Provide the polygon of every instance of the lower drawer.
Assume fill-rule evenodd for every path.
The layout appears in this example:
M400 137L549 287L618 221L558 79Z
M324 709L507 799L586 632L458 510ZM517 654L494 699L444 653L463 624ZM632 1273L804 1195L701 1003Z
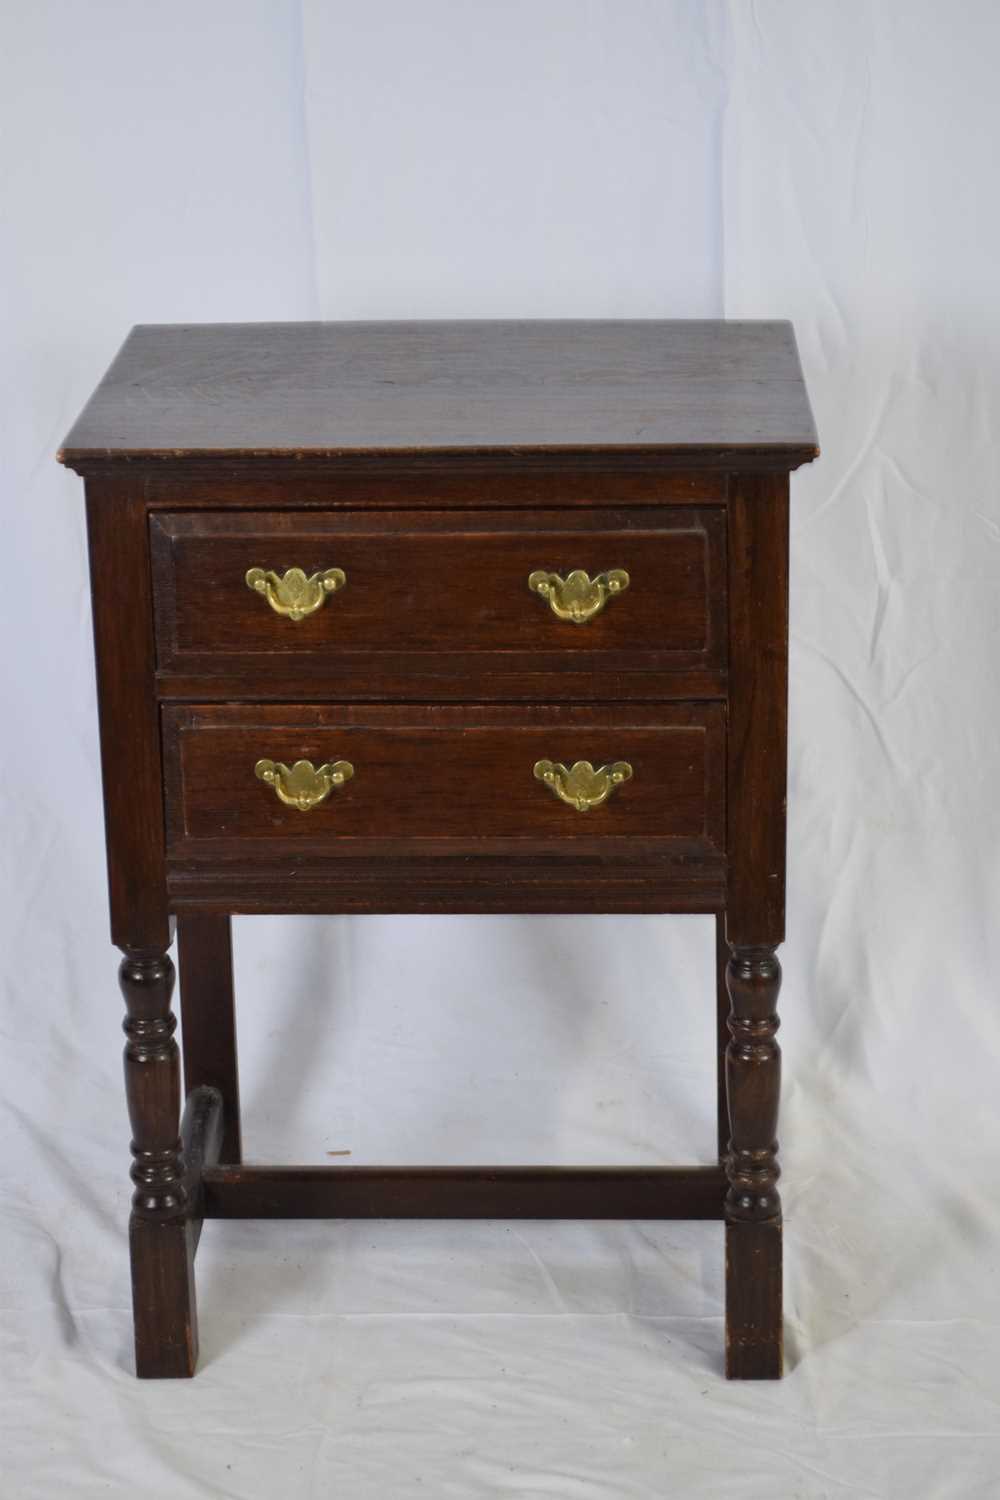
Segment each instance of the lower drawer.
M184 861L258 858L268 862L355 855L545 853L720 855L724 848L725 713L721 703L609 708L535 706L177 705L162 709L168 855Z

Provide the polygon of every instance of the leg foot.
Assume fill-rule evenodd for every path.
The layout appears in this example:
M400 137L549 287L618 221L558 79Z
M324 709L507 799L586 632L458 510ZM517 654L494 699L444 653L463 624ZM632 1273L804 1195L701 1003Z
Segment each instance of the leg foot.
M140 1378L186 1378L194 1375L198 1354L198 1337L193 1260L194 1252L193 1237L185 1220L157 1223L133 1213L130 1221L129 1236L131 1260L136 1372Z
M759 1223L728 1222L726 1226L726 1376L732 1379L776 1379L781 1377L783 1356L782 1317L782 1228L780 1220Z

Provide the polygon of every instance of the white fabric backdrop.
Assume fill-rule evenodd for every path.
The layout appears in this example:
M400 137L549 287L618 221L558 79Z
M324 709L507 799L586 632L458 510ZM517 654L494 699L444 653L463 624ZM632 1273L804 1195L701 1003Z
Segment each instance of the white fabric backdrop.
M0 1060L0 1496L144 1493L159 1497L358 1496L994 1496L1000 1488L997 1103L1000 1038L989 965L1000 847L995 771L1000 556L997 171L999 9L989 0L756 0L343 3L41 1L5 9L0 59L4 319L1 456L5 523ZM52 462L57 443L131 322L329 316L722 316L794 317L820 427L824 458L794 481L789 939L783 951L784 1143L789 1374L782 1386L726 1386L721 1379L721 1232L716 1226L544 1224L209 1225L198 1255L204 1357L194 1384L140 1384L132 1378L126 1253L127 1131L121 1094L115 955L108 944L81 485ZM708 1158L712 1147L711 924L704 920L478 919L236 922L247 1148L260 1159L613 1161Z

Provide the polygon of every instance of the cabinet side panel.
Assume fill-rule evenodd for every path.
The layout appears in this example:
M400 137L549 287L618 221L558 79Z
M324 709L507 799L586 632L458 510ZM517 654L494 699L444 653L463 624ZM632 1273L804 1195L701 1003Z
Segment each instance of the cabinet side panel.
M729 508L728 562L729 590L730 681L728 755L728 874L727 937L730 944L779 944L784 938L787 756L788 591L788 475L740 474L733 479Z
M172 940L165 885L163 809L158 714L154 689L154 639L145 500L125 483L89 481L87 485L87 514L98 695L112 941L120 947L162 949Z

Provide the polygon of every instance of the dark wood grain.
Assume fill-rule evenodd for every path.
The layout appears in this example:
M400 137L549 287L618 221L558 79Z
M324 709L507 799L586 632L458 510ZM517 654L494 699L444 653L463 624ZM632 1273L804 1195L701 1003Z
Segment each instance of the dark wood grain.
M119 981L126 1007L124 1063L127 1101L132 1135L132 1211L156 1221L184 1214L185 1198L179 1136L180 1102L179 1052L174 1037L177 1022L171 1008L175 969L168 955L129 950L120 962Z
M725 913L719 913L715 921L716 1031L716 1076L717 1138L719 1161L724 1162L728 1152L730 1135L726 1069L726 1057L730 1036L728 1025L731 1009L726 977L730 951L725 935Z
M732 951L726 975L731 1004L727 1081L731 1140L726 1164L731 1187L727 1196L727 1373L738 1378L773 1378L781 1374L781 1226L776 1137L780 1082L780 1050L775 1039L781 971L774 949L784 938L788 639L788 476L740 474L733 483L728 509L730 667L728 769L728 883L725 936Z
M726 1070L731 1138L725 1164L729 1185L725 1202L727 1233L726 1311L727 1337L727 1374L732 1378L778 1378L782 1369L782 1253L777 1130L779 1106L781 1054L776 1038L779 1023L776 1011L781 979L781 967L771 947L734 948L725 975L731 1002Z
M181 1137L187 1198L188 1235L193 1253L197 1249L203 1224L204 1212L203 1178L205 1170L220 1160L224 1137L224 1100L219 1090L208 1086L200 1086L188 1092L181 1124Z
M265 658L256 673L245 658L234 672L219 669L219 658L199 658L196 671L158 673L155 687L161 703L321 701L330 696L332 683L337 701L363 703L457 704L471 701L490 702L574 704L620 702L646 704L726 699L729 673L716 668L636 665L635 659L617 652L570 659L553 652L422 652L380 652L373 670L372 655L338 653L335 676L319 655L291 665ZM647 663L656 655L644 653Z
M580 853L662 854L674 845L696 856L724 848L724 713L720 705L634 707L625 712L601 707L366 707L313 704L289 705L170 707L164 710L168 846L172 857L216 859L237 854L258 859L359 854L544 852L565 841ZM588 759L595 767L625 759L634 776L598 808L582 813L558 800L532 773L540 758L566 764ZM354 777L310 812L287 806L253 772L261 757L290 765L303 758L317 766L344 759L354 766Z
M781 1206L778 1192L777 1129L779 1104L781 1052L775 1036L778 1029L777 1002L781 981L781 966L772 948L735 948L727 964L726 979L731 1005L726 1065L730 1136L726 1165L729 1185L726 1201L727 1219L759 1221L780 1218Z
M730 872L726 932L729 945L777 945L784 939L786 816L788 643L788 476L739 476L734 482L728 510L730 669L728 753L728 843Z
M723 1173L718 1166L660 1168L616 1167L327 1167L317 1166L261 1167L220 1165L204 1172L205 1216L224 1218L453 1218L718 1219L722 1217Z
M674 508L495 515L470 512L391 513L378 515L303 512L163 513L151 518L151 536L160 670L243 673L251 694L264 672L279 677L290 667L317 660L337 679L345 665L380 677L385 652L432 673L465 677L465 686L488 684L493 666L539 672L536 655L543 654L554 679L578 657L583 669L711 670L725 666L724 512L720 509ZM535 568L567 575L577 567L594 576L619 567L630 573L629 588L583 625L561 621L527 584ZM346 573L346 584L315 613L297 622L278 615L244 583L247 570L256 566L282 573L295 566L310 574L336 565Z
M729 745L729 892L726 909L726 935L733 952L727 971L732 1039L727 1054L730 1130L726 1281L727 1373L740 1379L773 1379L781 1374L781 1205L778 1193L777 1131L781 1057L775 1037L781 969L773 950L783 939L786 848L787 685L789 681L789 481L784 474L738 475L729 498L729 617L730 639Z
M429 450L419 455L367 454L337 460L303 457L185 459L177 463L151 454L122 461L98 458L78 467L95 468L105 475L125 472L153 510L344 509L376 514L386 510L559 510L568 512L595 507L715 506L725 502L733 459L722 451L698 456L696 468L684 455L546 451L533 454L456 455Z
M192 1259L203 1216L726 1217L726 1374L771 1379L781 1372L781 1230L776 1133L780 1074L776 1006L784 925L789 471L816 455L815 433L789 324L557 323L252 325L136 328L67 441L61 458L86 476L112 931L126 952L127 1090L134 1135L136 1199L130 1229L138 1373L189 1375L198 1351ZM342 1168L241 1166L230 926L231 913L704 912L716 914L720 1164L702 1168ZM560 624L526 585L533 568L628 568L632 586L587 627ZM344 567L349 584L301 626L279 619L242 582L248 567ZM583 815L559 803L531 774L537 759L630 760L636 773L603 807ZM351 759L356 776L310 814L283 807L252 771L257 759ZM179 1085L167 948L178 913L187 1106L178 1141Z
M728 1379L779 1379L783 1372L782 1290L782 1227L779 1219L761 1222L728 1221L725 1229L727 1302L725 1368Z
M125 482L88 480L87 513L112 942L122 948L165 949L173 939L165 888L159 721L154 690L155 657L146 509Z
M198 1336L193 1271L193 1243L189 1232L187 1187L181 1150L179 1056L174 1034L176 1023L171 1007L175 971L168 954L131 950L122 959L118 978L126 1006L124 1068L131 1133L133 1195L130 1223L136 1368L140 1377L191 1376L197 1359Z
M564 840L548 857L511 853L500 856L439 854L423 857L395 852L367 858L286 857L277 863L264 863L258 854L232 857L213 861L176 859L169 864L168 887L174 911L263 914L300 913L306 914L643 913L714 913L724 908L726 893L724 854L642 855L631 841L622 852L593 854L581 854L572 840Z
M62 447L64 463L111 455L215 456L308 454L332 458L363 452L639 449L687 454L708 448L765 452L785 470L816 455L816 436L790 324L775 322L485 322L240 324L139 326L131 334Z
M188 913L178 918L177 927L184 1085L187 1096L204 1086L219 1092L223 1108L222 1158L230 1163L241 1161L241 1135L231 923L228 914Z
M194 1269L195 1244L191 1225L185 1216L160 1225L134 1215L130 1219L128 1235L131 1266L133 1318L136 1375L141 1379L190 1378L195 1372L199 1348Z

